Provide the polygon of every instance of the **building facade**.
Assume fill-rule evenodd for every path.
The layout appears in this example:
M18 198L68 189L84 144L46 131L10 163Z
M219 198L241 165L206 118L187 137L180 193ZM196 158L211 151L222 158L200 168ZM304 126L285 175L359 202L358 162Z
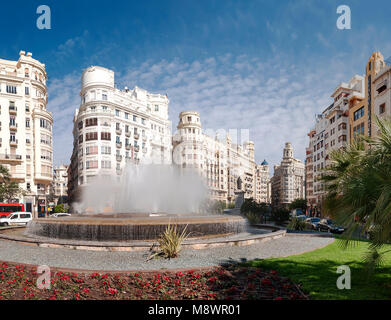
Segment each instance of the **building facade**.
M210 198L227 203L233 203L238 192L244 192L244 198L252 198L258 202L270 202L268 190L269 180L269 167L265 160L261 165L257 165L254 158L254 144L250 141L244 142L243 144L233 143L228 133L222 140L208 135L203 132L199 113L195 111L185 111L180 113L177 133L173 136L173 162L184 170L188 168L197 170L204 179L210 193Z
M374 93L374 116L378 117L379 119L388 118L391 116L391 65L386 65L381 69L375 77L373 81ZM378 129L374 122L374 131L377 135Z
M0 59L0 105L1 109L0 118L0 164L8 168L12 178L25 191L24 195L12 201L24 203L26 211L32 212L36 217L38 213L45 213L47 209L47 198L50 192L50 187L53 177L53 160L52 137L53 118L51 113L46 110L48 96L46 83L47 77L44 64L33 58L31 52L20 51L18 61L12 61Z
M52 194L54 198L54 205L56 205L60 203L65 203L67 202L68 194L68 165L59 165L61 166L54 167L54 171L52 187Z
M374 102L376 91L374 85L374 81L379 72L386 67L383 55L379 52L374 52L369 59L365 71L365 80L364 84L365 88L365 93L364 97L352 97L349 104L349 141L353 141L358 135L370 136L374 135L374 129L373 131L375 109Z
M283 157L280 165L274 165L274 173L271 182L272 204L275 207L287 207L290 203L296 199L303 198L305 197L305 185L304 181L305 173L305 166L302 161L294 158L293 148L290 142L287 142L283 151Z
M348 143L349 129L349 107L352 101L364 101L364 77L356 75L347 83L342 83L338 85L332 94L333 103L324 110L321 114L316 116L316 122L315 127L309 132L309 145L306 151L307 155L306 162L306 197L308 205L311 209L315 209L315 214L320 211L326 192L324 183L322 179L324 172L331 163L330 156L333 150L341 149L346 147Z
M114 72L103 67L93 66L84 71L81 78L81 101L80 108L76 110L73 122L74 147L68 172L68 189L70 202L77 200L78 188L87 184L90 179L98 174L103 175L121 174L124 167L127 163L171 163L172 148L171 141L171 124L168 118L168 109L169 101L166 95L150 93L143 89L136 87L131 90L126 87L122 90L115 87L114 80Z

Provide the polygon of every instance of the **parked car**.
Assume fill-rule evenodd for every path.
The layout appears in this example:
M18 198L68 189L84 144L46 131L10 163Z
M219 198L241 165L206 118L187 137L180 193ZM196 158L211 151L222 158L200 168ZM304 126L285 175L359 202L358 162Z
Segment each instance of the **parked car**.
M319 231L335 233L341 234L342 233L345 231L345 228L335 225L335 223L330 219L322 219L318 224L318 229Z
M71 214L67 213L55 213L50 216L56 218L60 217L64 217L71 216Z
M4 217L0 218L0 225L4 226L19 225L27 225L28 222L32 220L32 214L29 212L13 212L15 213L11 213L6 217Z
M296 219L303 220L303 221L307 219L308 217L305 215L300 215L296 216Z
M311 218L307 218L305 221L307 225L310 229L317 230L318 228L318 223L319 223L321 219L317 217L309 217Z
M304 215L304 214L302 209L295 209L291 211L290 214L291 217L296 217Z

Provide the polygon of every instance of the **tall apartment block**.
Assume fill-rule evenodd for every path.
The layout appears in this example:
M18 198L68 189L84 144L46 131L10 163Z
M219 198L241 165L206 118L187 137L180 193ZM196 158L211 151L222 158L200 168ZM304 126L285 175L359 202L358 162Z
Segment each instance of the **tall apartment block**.
M291 143L287 142L283 151L283 157L280 165L274 165L274 174L271 180L272 205L275 207L287 207L290 203L296 199L303 198L305 197L305 184L304 180L305 174L305 164L301 161L294 158L293 148Z
M254 145L252 141L247 141L242 144L232 142L231 138L228 134L221 140L216 137L211 137L203 132L199 113L195 111L185 111L180 113L179 117L178 130L173 139L173 162L184 170L188 168L197 170L204 179L209 189L210 197L215 200L226 202L234 202L237 192L244 192L244 198L253 198L256 202L270 203L269 180L269 167L266 161L259 165L256 164L254 157Z
M91 178L97 175L120 175L126 163L147 163L151 161L155 163L171 163L172 150L171 139L171 124L168 118L168 109L169 101L166 95L150 93L143 89L136 87L131 90L126 87L122 90L115 87L113 71L99 66L92 66L84 71L81 78L81 89L80 93L81 101L80 108L76 110L73 121L74 125L73 129L74 143L70 166L68 172L68 190L70 202L77 200L78 188L86 185Z
M33 212L34 216L39 212L47 212L47 201L53 176L52 143L52 131L53 121L52 114L46 110L48 96L46 83L47 77L44 64L33 58L31 52L20 51L18 61L0 60L0 164L8 168L14 181L18 182L21 188L25 191L25 195L13 201L24 203L27 211Z
M66 203L68 200L68 165L62 165L64 164L57 166L54 167L54 173L52 187L52 194L54 197L54 204L56 205L60 203Z

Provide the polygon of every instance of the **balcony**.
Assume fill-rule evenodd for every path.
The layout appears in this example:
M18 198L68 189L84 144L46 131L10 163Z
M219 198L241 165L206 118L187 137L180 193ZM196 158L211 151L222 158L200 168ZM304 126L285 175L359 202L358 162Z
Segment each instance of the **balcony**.
M140 148L137 144L135 147L134 145L134 150L135 152L139 152Z
M127 150L131 150L131 144L126 144L125 147Z
M9 126L10 131L17 131L17 124L13 123L10 123Z
M9 113L12 114L16 115L17 113L17 107L15 106L9 106Z
M116 160L120 162L121 160L122 162L122 155L116 155Z
M13 154L0 154L0 163L5 163L9 164L14 163L21 163L22 161L22 157L21 155Z
M136 133L135 132L134 137L137 141L139 138L140 137L138 133Z
M18 144L18 140L17 139L15 140L10 139L10 146L17 146Z
M147 153L147 148L143 148L142 151L143 153Z
M125 133L126 137L130 137L131 136L131 132L129 131L125 131Z
M122 129L118 128L116 128L116 133L117 135L121 135L122 133Z
M122 142L116 142L116 147L118 148L122 148Z

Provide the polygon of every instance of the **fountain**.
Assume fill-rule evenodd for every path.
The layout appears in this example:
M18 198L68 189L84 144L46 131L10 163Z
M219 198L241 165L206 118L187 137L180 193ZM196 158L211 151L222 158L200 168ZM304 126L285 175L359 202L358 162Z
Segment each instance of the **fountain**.
M76 212L71 217L38 219L29 223L25 234L30 237L81 241L118 242L156 240L168 225L176 224L180 231L186 228L190 238L203 238L220 237L244 232L247 228L247 220L238 215L218 214L211 214L201 207L207 197L207 192L201 177L195 172L188 170L180 172L177 167L168 165L143 165L135 166L129 165L124 169L124 174L118 177L100 175L93 180L82 191L82 202L74 205Z

